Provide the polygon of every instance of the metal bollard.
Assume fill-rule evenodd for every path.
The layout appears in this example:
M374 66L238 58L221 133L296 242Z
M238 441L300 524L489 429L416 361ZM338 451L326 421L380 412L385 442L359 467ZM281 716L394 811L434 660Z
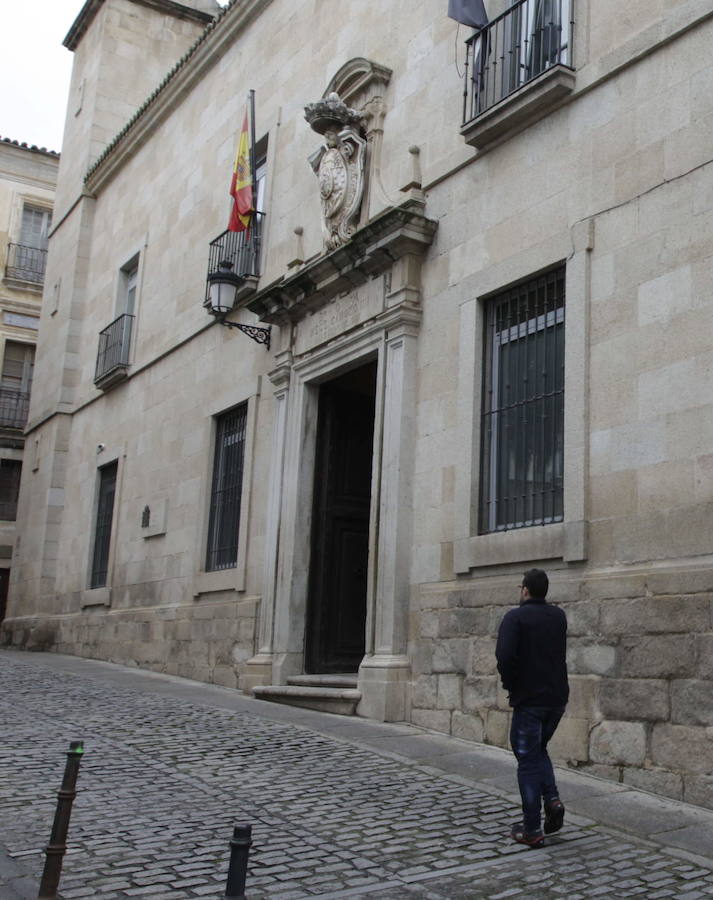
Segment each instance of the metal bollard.
M76 784L79 767L84 750L83 741L72 741L70 745L62 784L58 794L57 806L49 844L46 849L46 859L38 896L38 900L55 900L62 870L63 857L66 851L66 841L73 800L76 795Z
M249 850L252 845L251 834L251 825L236 825L230 843L231 852L225 896L222 900L245 900L245 889Z

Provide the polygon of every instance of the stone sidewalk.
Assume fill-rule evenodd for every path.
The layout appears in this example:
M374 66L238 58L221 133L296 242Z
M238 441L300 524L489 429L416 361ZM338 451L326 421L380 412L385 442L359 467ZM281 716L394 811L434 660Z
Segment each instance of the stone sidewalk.
M538 852L513 844L506 835L519 814L513 760L508 752L441 736L407 725L386 725L259 702L230 690L108 664L56 655L0 651L1 707L4 752L0 756L0 893L2 900L35 898L68 746L71 739L84 739L85 747L61 884L64 900L91 898L219 898L224 896L230 835L235 822L252 823L253 837L247 893L248 900L359 897L448 900L628 897L690 899L713 897L713 813L566 770L557 773L568 812L565 829Z

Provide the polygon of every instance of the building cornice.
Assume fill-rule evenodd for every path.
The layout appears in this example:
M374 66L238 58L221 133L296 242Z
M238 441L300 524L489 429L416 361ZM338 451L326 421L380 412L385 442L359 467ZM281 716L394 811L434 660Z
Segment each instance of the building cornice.
M77 47L105 0L86 0L86 1L63 41L63 45L73 52ZM214 17L209 13L189 7L175 0L133 0L144 6L168 13L178 18L189 19L207 25Z
M195 43L177 63L90 168L85 178L86 190L95 195L104 188L156 129L165 118L228 50L242 30L268 7L273 0L233 0L208 26Z
M357 231L346 244L305 263L297 273L279 279L261 290L247 303L247 307L263 321L283 326L287 322L297 322L338 296L348 292L392 268L395 262L407 255L421 257L430 245L439 223L426 217L424 199L411 197L398 205L385 210ZM404 295L413 300L417 299L415 285L413 290L405 290Z

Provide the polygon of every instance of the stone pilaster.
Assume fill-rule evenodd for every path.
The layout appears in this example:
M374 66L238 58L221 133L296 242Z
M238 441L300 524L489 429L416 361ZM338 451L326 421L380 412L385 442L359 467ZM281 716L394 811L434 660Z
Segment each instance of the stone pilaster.
M279 554L279 541L283 488L285 448L290 380L292 367L292 355L289 349L276 354L276 366L268 375L274 387L274 413L267 515L262 600L259 619L259 641L257 654L247 662L245 671L241 678L240 688L249 694L256 685L266 685L272 683L275 608L277 597L277 578Z
M376 586L373 601L368 610L367 653L359 669L359 687L362 693L359 714L384 721L402 720L406 717L411 670L407 654L410 553L412 526L413 441L414 437L417 334L419 317L415 311L413 316L401 315L391 328L387 326L385 343L381 470L379 500Z

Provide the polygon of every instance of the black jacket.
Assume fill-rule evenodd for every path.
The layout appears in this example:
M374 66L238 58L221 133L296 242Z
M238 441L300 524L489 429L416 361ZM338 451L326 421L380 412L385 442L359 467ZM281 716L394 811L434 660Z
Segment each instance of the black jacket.
M509 692L510 706L562 707L566 705L569 694L566 660L566 643L567 621L563 610L549 604L543 599L530 598L523 605L508 612L501 622L496 647L497 668L501 676L503 687Z

